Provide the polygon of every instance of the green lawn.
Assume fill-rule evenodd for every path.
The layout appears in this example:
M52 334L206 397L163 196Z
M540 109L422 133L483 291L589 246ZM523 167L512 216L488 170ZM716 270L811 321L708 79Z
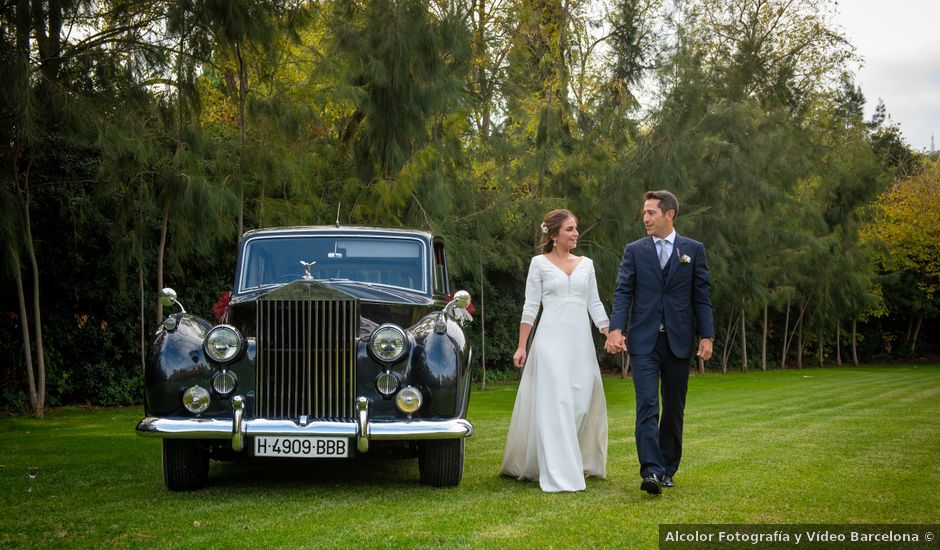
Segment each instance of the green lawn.
M473 393L470 416L477 434L467 441L465 479L457 489L434 489L419 485L416 461L247 464L211 463L209 488L195 493L170 493L163 489L159 441L137 437L133 429L143 412L138 408L51 411L43 421L24 417L0 417L0 547L117 547L272 548L489 547L493 548L594 547L656 548L659 523L940 523L940 365L794 370L692 377L687 405L684 461L674 488L658 499L640 492L633 438L633 399L631 382L615 378L605 380L610 422L608 480L589 479L587 491L575 494L543 494L536 483L515 481L497 475L516 385L498 385ZM26 471L29 466L40 468L29 493Z

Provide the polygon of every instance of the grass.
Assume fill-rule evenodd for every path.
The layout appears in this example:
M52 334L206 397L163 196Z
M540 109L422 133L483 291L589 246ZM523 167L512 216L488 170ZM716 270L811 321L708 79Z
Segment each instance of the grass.
M469 416L478 433L467 441L465 479L457 489L433 489L418 484L417 462L211 463L209 488L196 493L170 493L163 489L159 441L137 437L132 430L143 412L138 408L52 410L43 421L25 417L0 417L0 547L103 547L289 548L478 547L501 548L586 547L656 548L659 523L940 523L936 496L940 491L940 365L778 371L696 376L691 379L686 418L685 457L674 488L658 499L640 492L633 435L632 383L615 378L605 379L610 428L608 480L589 479L587 492L572 494L543 494L536 483L503 478L497 474L516 388L512 383L474 392ZM29 493L27 467L40 468Z

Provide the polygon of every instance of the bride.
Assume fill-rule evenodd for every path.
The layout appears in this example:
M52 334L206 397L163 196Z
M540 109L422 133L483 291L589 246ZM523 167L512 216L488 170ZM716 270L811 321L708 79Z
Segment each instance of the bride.
M538 480L542 490L548 492L579 491L586 489L585 474L605 478L608 431L605 398L589 323L588 314L602 333L607 334L608 318L598 294L593 263L589 258L571 254L578 242L577 220L568 210L560 209L547 213L542 224L541 253L531 260L527 281L518 345L513 360L517 368L525 367L518 390L508 433L501 474L521 479ZM528 354L525 347L541 303L542 316Z

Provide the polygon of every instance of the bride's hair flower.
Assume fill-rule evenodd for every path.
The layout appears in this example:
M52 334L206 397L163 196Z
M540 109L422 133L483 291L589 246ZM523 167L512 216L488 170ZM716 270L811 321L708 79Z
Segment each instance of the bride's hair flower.
M548 226L544 222L540 224L541 230L541 231L543 234L547 234L548 232Z

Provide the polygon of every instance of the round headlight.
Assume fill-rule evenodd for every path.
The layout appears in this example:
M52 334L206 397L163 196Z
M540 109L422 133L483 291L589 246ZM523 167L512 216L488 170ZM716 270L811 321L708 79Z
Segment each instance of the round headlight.
M204 344L204 349L208 357L214 361L221 363L230 362L238 357L244 347L244 339L237 329L229 325L219 325L210 330L206 337Z
M237 382L237 377L233 372L226 370L222 370L215 375L212 381L215 392L224 397L231 393L235 389Z
M399 410L407 414L411 414L420 409L423 401L423 396L419 390L411 386L407 386L399 391L396 397L396 404Z
M375 356L380 360L386 362L393 362L399 359L404 353L406 348L407 340L405 333L400 327L391 324L381 326L373 332L370 345Z
M385 397L387 397L394 393L399 388L399 379L392 373L386 371L378 375L376 379L376 387L379 393Z
M183 403L186 409L192 413L197 414L204 412L208 408L210 400L210 396L208 391L200 386L196 385L189 388L183 393Z

